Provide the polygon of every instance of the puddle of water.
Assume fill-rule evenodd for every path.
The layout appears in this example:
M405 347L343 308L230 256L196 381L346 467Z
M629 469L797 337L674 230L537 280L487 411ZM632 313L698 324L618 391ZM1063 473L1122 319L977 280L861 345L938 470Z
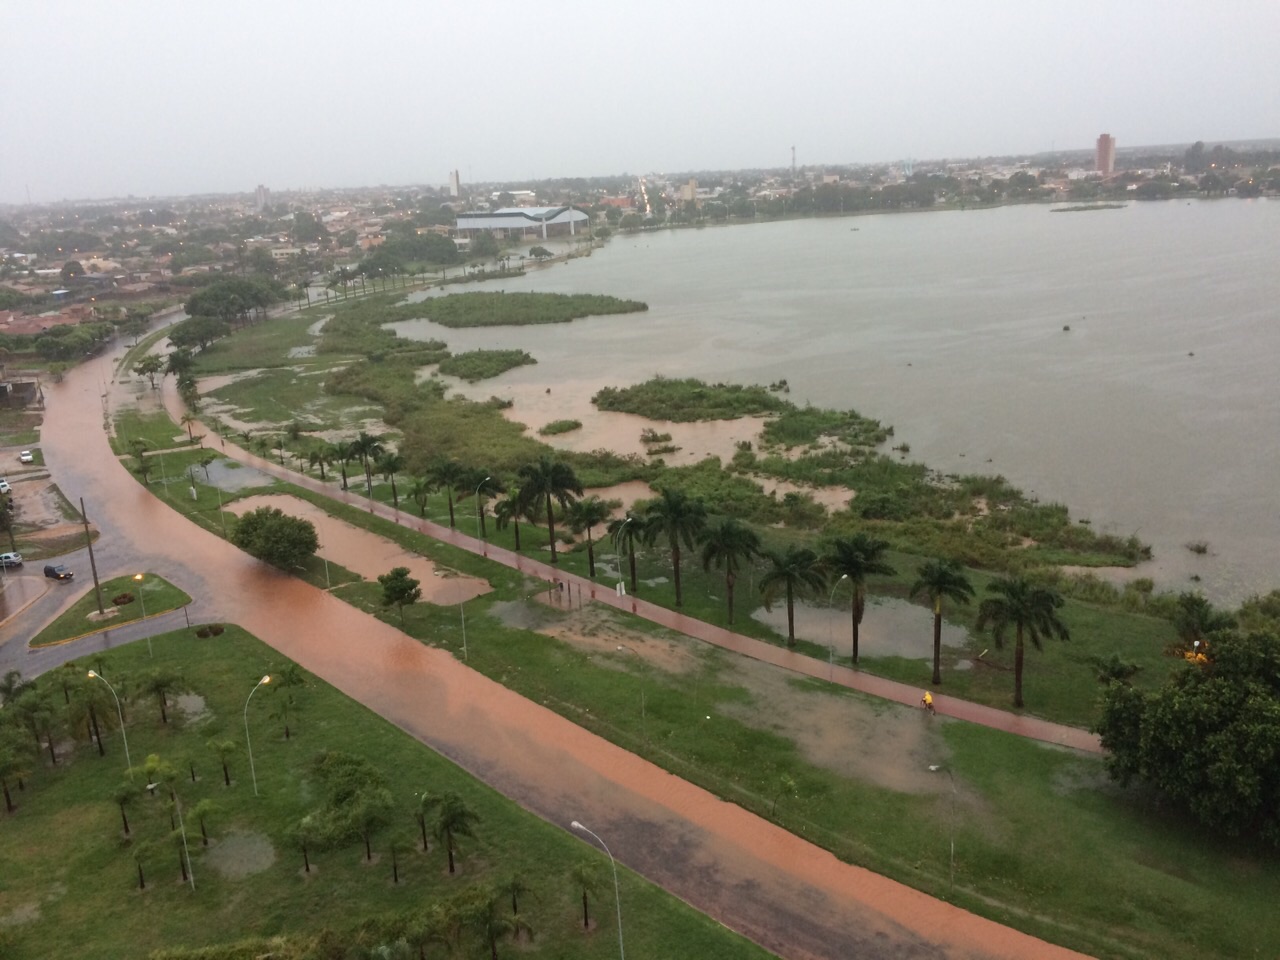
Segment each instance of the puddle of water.
M288 358L301 358L314 357L316 354L316 349L314 345L298 346L289 348L287 354Z
M427 558L408 552L393 542L331 516L309 502L288 495L260 495L237 501L226 508L238 516L260 507L275 507L292 516L308 520L315 525L320 542L319 556L337 563L371 581L399 566L407 567L414 578L419 580L424 601L443 605L460 603L489 592L491 588L486 581L439 568Z
M933 614L928 608L894 598L878 598L868 601L859 634L859 653L866 657L889 656L932 659ZM834 648L847 656L851 642L851 614L847 604L841 608L839 595L833 608L815 607L803 602L795 603L795 628L797 637ZM784 634L787 628L786 603L780 599L769 612L762 607L752 613L752 618ZM944 618L942 629L942 642L945 646L964 647L968 641L966 629L949 624Z
M253 487L273 485L277 482L275 478L257 469L232 460L218 459L209 464L207 480L202 469L197 467L197 474L206 484L215 486L223 491L233 492Z

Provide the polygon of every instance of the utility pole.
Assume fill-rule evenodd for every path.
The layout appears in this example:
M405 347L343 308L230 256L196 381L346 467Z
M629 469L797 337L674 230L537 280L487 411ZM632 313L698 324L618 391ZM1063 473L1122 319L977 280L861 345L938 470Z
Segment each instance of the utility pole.
M93 550L91 537L83 497L80 497L80 503L83 523L91 568L91 572L94 583L95 596L100 617L105 615L100 586Z

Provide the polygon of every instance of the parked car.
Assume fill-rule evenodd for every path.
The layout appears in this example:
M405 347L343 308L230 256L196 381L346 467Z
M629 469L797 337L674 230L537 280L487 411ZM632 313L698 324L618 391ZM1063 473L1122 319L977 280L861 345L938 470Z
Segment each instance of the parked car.
M53 565L52 564L44 566L44 575L48 578L59 580L70 580L74 577L74 573L70 569L63 565Z
M0 494L9 494L11 491L11 487L6 478L0 478Z
M19 457L20 463L29 464L34 462L34 456L31 450L25 450L20 453Z
M0 567L6 567L21 566L23 563L23 557L18 553L12 551L7 553L0 553Z

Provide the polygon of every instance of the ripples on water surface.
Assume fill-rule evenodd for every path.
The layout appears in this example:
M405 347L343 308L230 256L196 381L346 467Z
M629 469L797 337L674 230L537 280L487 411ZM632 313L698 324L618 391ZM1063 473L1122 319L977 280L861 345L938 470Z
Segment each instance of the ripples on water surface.
M1280 201L1132 203L1124 210L1054 214L1042 206L789 222L617 237L591 257L475 288L604 293L648 301L650 312L553 326L449 331L421 321L398 325L406 335L438 336L456 350L498 345L528 349L539 362L476 387L478 397L555 383L557 389L637 382L654 374L765 383L786 377L796 401L858 410L892 424L914 456L946 472L999 472L1042 499L1064 501L1098 530L1137 535L1156 546L1157 562L1143 572L1180 588L1197 572L1207 593L1223 601L1280 585L1271 550L1280 539L1280 393L1275 368L1280 352ZM1210 555L1193 556L1184 544L1204 540Z

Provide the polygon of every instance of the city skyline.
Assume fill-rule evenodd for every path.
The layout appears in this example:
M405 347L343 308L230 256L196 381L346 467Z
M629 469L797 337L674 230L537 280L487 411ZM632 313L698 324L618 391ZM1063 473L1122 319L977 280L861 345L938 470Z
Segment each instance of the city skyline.
M804 0L784 13L762 5L735 9L733 16L663 2L605 10L581 0L553 0L536 14L508 0L450 13L384 0L362 7L358 21L332 0L174 9L150 0L124 0L108 9L55 0L16 11L7 18L10 77L36 79L29 94L1 102L0 202L251 192L259 182L276 191L400 184L444 185L456 169L464 182L512 182L644 172L784 168L794 143L800 167L1090 150L1101 130L1129 145L1273 138L1275 109L1258 100L1280 87L1280 66L1268 49L1268 38L1280 32L1280 6L1260 0L1235 0L1231 16L1191 24L1151 0L1116 8L1090 1L1064 10L1031 10L1009 0L990 0L960 9L931 1L900 10L855 10L824 0Z

